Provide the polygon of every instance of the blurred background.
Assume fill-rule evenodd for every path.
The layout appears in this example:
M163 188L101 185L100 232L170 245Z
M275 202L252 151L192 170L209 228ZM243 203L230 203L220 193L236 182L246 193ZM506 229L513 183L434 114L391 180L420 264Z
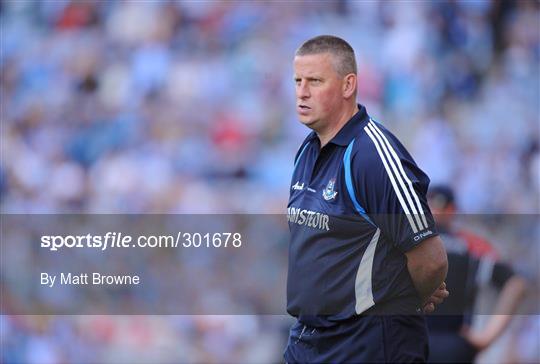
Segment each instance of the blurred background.
M317 1L274 2L270 1L16 1L0 1L1 38L0 57L1 81L0 207L3 214L110 213L192 214L196 213L277 214L285 213L294 154L308 131L296 121L292 64L293 52L304 40L323 33L344 37L356 50L359 69L359 100L373 116L398 136L434 183L447 183L454 188L461 212L473 214L538 214L540 194L540 6L538 1ZM156 362L279 362L291 320L283 316L14 316L3 310L0 320L0 361L8 363ZM479 358L479 362L540 362L538 348L539 316L517 316L507 334ZM538 241L497 241L497 236L487 236L515 266L528 254L540 256ZM286 258L286 243L278 239L283 254Z

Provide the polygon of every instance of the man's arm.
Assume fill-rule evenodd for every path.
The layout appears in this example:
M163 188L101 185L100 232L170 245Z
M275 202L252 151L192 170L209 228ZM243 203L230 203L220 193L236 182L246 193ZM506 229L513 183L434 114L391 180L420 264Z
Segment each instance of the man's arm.
M415 287L419 294L423 303L427 302L432 295L442 284L446 276L448 269L447 255L442 241L439 236L433 236L423 241L415 247L406 252L407 262L407 266Z
M480 351L488 347L499 337L509 324L513 315L516 311L519 304L525 295L527 284L524 278L514 274L505 284L499 296L496 306L494 314L490 315L490 319L482 330L478 331L471 331L467 329L463 330L462 335L474 346Z

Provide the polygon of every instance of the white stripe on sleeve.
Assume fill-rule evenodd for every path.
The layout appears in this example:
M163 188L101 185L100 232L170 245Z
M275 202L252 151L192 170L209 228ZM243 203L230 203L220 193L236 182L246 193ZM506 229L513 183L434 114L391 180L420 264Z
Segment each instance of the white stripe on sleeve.
M418 233L418 229L411 216L409 209L402 196L401 192L398 187L395 180L393 175L389 167L377 140L367 126L363 128L373 142L382 161L398 199L412 228L414 233Z
M369 123L374 129L383 139L394 159L400 171L408 186L413 197L424 225L424 229L428 227L428 224L421 204L417 194L413 186L411 181L404 170L400 159L386 137L374 122L370 120Z

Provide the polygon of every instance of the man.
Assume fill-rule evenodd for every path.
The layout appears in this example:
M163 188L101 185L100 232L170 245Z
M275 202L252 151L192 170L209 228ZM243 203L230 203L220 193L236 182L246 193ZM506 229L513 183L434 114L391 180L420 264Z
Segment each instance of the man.
M429 204L436 218L438 231L444 238L445 246L448 252L449 269L446 282L453 295L438 307L437 314L427 318L430 340L430 362L450 362L471 363L479 352L489 347L508 325L518 305L523 299L526 289L526 280L515 273L510 266L500 261L497 253L490 243L478 236L467 231L459 229L454 225L456 210L453 191L447 186L442 185L431 188L428 194ZM470 331L474 305L481 286L488 283L501 290L496 305L494 314L490 316L482 331Z
M354 51L348 43L334 36L319 36L305 42L296 52L294 63L297 111L300 121L312 130L301 146L296 156L288 208L290 236L287 294L287 311L299 319L292 328L284 357L287 362L425 362L428 354L427 333L422 311L430 311L448 294L443 283L447 269L446 252L434 226L434 222L425 198L429 180L395 136L369 117L365 108L356 103L357 75Z

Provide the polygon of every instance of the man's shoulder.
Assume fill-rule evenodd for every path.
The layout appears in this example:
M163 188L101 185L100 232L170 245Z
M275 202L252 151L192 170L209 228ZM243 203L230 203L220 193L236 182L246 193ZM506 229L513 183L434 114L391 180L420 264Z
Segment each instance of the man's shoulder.
M386 181L389 177L391 181L395 176L403 176L414 182L419 181L427 189L429 182L429 178L419 167L416 163L413 158L397 137L381 124L376 122L371 119L362 132L355 137L355 144L351 154L351 168L357 178L372 181Z
M356 160L366 166L381 166L386 162L390 163L395 161L396 158L408 160L412 158L404 146L394 134L381 124L371 119L359 134L355 136L355 141L352 154Z

